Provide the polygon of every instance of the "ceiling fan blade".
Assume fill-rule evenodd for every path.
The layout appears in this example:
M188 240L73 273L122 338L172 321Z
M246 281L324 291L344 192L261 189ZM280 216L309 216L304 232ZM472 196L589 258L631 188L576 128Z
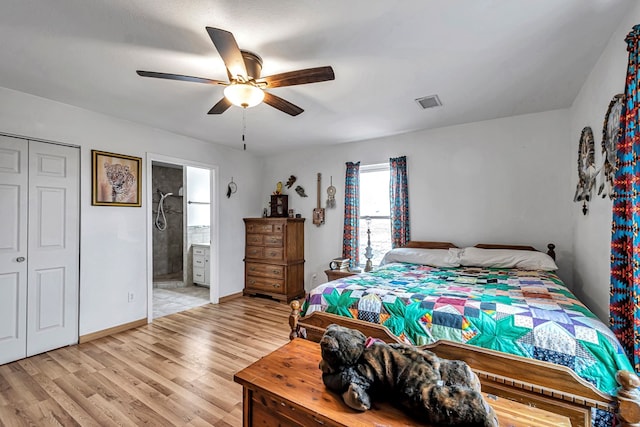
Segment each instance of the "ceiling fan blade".
M288 72L267 76L261 79L267 82L267 88L271 88L304 84L334 80L335 78L334 72L331 66L325 66Z
M138 70L136 71L139 76L157 78L174 80L185 81L200 83L210 84L227 85L228 83L226 82L204 78L189 76L174 74L155 72Z
M209 114L221 114L223 113L232 105L230 101L225 97L223 97L219 102L214 105L208 113Z
M223 60L228 71L230 78L237 79L238 76L242 76L243 79L247 80L247 73L244 60L242 54L232 33L224 30L210 27L205 27L212 41Z
M303 109L277 96L265 91L264 102L265 103L275 108L292 116L296 116L303 112Z

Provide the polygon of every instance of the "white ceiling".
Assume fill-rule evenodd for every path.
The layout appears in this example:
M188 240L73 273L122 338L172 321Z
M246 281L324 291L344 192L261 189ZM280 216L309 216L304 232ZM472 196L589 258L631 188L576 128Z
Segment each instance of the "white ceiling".
M3 0L0 10L0 86L204 140L241 148L242 108L232 107L220 116L205 114L222 96L222 86L138 77L134 71L139 69L227 80L225 68L204 27L209 26L232 31L241 49L253 51L264 59L262 76L305 68L332 65L336 76L335 81L272 89L273 93L303 108L305 112L294 118L263 104L246 111L247 149L259 154L313 145L334 144L444 126L569 107L633 0L286 0ZM439 109L421 110L413 99L438 93L444 105Z

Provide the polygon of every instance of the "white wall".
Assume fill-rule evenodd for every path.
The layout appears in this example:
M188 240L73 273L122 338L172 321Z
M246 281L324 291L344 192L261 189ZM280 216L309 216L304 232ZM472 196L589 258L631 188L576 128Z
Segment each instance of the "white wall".
M220 264L225 270L220 276L220 296L242 291L244 283L243 263L244 241L237 237L244 234L243 217L260 212L260 192L255 183L259 182L261 174L261 162L251 154L153 129L0 87L0 132L21 136L60 142L81 147L81 179L80 336L147 317L147 261L146 245L148 221L144 204L147 199L146 194L142 194L143 208L91 206L91 150L95 149L143 157L143 177L147 177L145 156L147 152L218 166L219 176L218 194L225 195L227 181L233 176L239 191L230 199L220 196L219 205L220 243ZM127 292L134 292L137 298L131 303L127 303Z
M590 126L593 131L596 147L596 164L598 168L602 166L601 145L602 127L605 113L611 99L615 94L624 92L625 80L628 56L624 39L633 26L640 22L640 3L635 3L611 38L605 50L580 91L570 110L570 135L572 159L568 166L572 169L571 187L574 191L577 184L577 155L581 130L586 126ZM588 216L582 216L580 204L576 203L572 209L575 232L574 244L575 250L574 277L574 290L578 297L589 306L600 319L607 322L609 313L610 257L611 225L612 216L611 212L612 202L608 199L604 200L598 197L590 203Z
M561 276L570 287L573 281L573 228L571 212L573 208L570 174L574 171L568 165L575 162L569 139L568 109L548 112L481 122L329 147L288 152L266 158L262 192L264 205L278 180L285 182L291 173L298 178L297 183L305 188L309 198L302 198L289 189L289 207L307 218L305 225L306 290L327 280L323 272L332 258L341 255L345 161L359 161L363 164L385 163L391 157L407 155L412 240L450 241L460 246L481 243L530 244L540 249L546 249L546 243L556 243ZM321 200L324 205L330 175L337 190L337 208L327 211L325 225L316 228L311 222L311 214L316 202L316 172L323 173Z

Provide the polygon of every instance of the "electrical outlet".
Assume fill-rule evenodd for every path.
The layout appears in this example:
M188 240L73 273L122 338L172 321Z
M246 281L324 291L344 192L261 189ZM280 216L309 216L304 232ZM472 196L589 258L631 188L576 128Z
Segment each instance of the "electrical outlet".
M133 302L134 300L134 294L133 292L129 292L128 295L128 302Z

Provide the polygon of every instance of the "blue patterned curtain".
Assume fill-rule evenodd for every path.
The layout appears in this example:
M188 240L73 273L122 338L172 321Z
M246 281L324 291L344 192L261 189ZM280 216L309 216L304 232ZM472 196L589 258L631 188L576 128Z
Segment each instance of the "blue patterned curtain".
M405 245L410 239L409 203L408 194L408 186L407 173L406 156L390 158L390 211L392 248L401 247Z
M346 166L344 216L343 247L343 258L350 258L350 268L355 268L359 266L359 218L360 214L359 203L360 188L359 172L360 162L355 163L347 162Z
M613 199L611 254L610 317L611 328L625 348L636 372L640 372L640 237L638 236L640 220L640 165L637 159L640 155L639 98L637 89L639 81L638 68L640 61L639 41L640 37L640 25L636 25L626 38L629 55L625 91L625 100L621 112L620 131L616 148L617 158L614 180Z

